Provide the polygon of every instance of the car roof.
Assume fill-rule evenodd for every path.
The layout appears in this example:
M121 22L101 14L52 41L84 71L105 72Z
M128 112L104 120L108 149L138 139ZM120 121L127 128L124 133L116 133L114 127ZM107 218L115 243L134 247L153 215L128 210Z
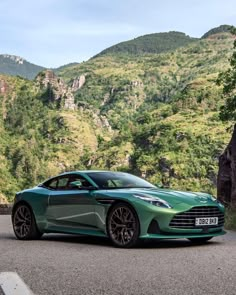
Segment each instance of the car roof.
M43 182L38 185L40 186L42 184L47 182L53 179L64 175L67 176L65 175L81 174L81 175L85 174L85 175L89 173L101 173L99 172L104 173L102 172L108 173L117 172L115 171L99 170L75 170L77 171L72 171L64 172L60 174L53 176L49 178Z
M126 173L124 172L115 171L101 170L75 170L77 171L72 171L64 172L58 175L78 174L82 174L95 173L114 173L112 172L117 173Z

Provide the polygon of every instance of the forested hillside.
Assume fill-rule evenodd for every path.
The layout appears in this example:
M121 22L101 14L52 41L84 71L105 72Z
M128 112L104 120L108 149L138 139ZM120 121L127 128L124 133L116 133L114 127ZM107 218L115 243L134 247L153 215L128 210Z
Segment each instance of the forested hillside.
M15 76L20 76L24 78L30 79L34 79L37 74L44 69L43 67L36 65L33 64L18 56L3 54L4 55L0 55L0 73Z
M192 38L188 36L181 32L176 32L172 31L167 33L157 33L145 35L131 40L119 43L104 50L96 56L107 54L115 54L119 53L134 54L155 53L159 53L174 50L180 47L184 46L197 40L197 38Z
M204 40L204 38L208 38L217 34L226 33L224 32L229 33L232 27L233 26L225 25L221 25L221 26L214 28L205 33L202 37Z
M129 171L145 177L153 182L185 190L199 190L215 193L215 189L218 158L230 137L230 133L226 132L227 124L223 124L219 119L219 108L224 103L221 97L221 89L215 82L219 72L227 67L233 44L233 37L227 32L216 33L207 38L197 40L177 49L160 53L144 53L140 55L114 52L103 54L86 62L63 67L57 73L58 77L50 71L42 72L33 81L5 76L0 76L0 124L0 144L1 154L0 169L1 173L0 192L11 199L17 190L31 186L50 176L60 172L75 169L93 168Z

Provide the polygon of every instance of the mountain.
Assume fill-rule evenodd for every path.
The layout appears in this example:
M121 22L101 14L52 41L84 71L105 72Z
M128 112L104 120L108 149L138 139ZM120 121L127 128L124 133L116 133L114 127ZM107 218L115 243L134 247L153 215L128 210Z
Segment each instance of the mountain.
M43 67L36 65L33 64L18 56L13 55L3 54L4 55L0 55L0 73L15 76L20 76L29 79L34 79L37 74L44 69Z
M56 73L61 71L65 68L75 66L79 64L80 63L74 62L67 64L59 67L57 68L51 69Z
M216 192L216 180L218 159L230 137L230 133L225 131L228 125L219 120L219 109L223 103L222 90L215 82L219 72L228 68L228 60L232 53L233 38L229 33L223 37L216 34L214 38L206 38L197 40L174 50L159 53L139 54L116 53L100 55L84 63L65 66L59 69L56 74L51 70L41 71L32 82L24 78L0 75L0 192L11 201L16 191L33 185L42 181L46 178L61 172L76 169L107 169L128 171L145 177L150 181L183 190Z
M180 47L184 46L197 40L196 38L192 38L180 32L171 31L166 33L157 33L145 35L131 40L119 43L104 50L95 57L107 54L114 54L121 53L134 54L155 53L159 53L174 50Z
M75 102L85 109L89 108L106 117L112 129L117 135L110 141L99 139L99 147L95 154L88 155L88 162L95 167L118 169L124 168L146 176L155 183L163 183L179 189L200 190L215 192L216 174L219 156L230 136L225 130L227 126L220 121L218 117L219 108L222 104L221 89L215 82L219 72L227 68L234 38L228 33L224 39L219 36L212 39L202 39L191 43L174 51L157 54L145 54L140 56L114 53L100 56L80 65L65 68L58 74L70 85L74 84L74 79L84 76L85 82L81 88L75 91Z
M204 38L208 38L214 35L222 33L230 33L230 31L232 27L233 26L227 25L221 25L221 26L214 28L205 33L201 38L204 39Z

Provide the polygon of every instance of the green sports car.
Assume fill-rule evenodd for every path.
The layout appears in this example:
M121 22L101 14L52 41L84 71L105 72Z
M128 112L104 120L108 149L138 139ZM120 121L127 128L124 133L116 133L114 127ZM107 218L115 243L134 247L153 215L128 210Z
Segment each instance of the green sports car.
M16 193L12 214L13 229L17 238L21 240L38 239L45 233L63 233L89 235L104 237L108 236L114 245L120 247L132 247L141 239L167 239L186 238L193 242L205 242L214 237L226 233L223 229L224 221L224 206L211 195L204 193L183 192L159 188L136 176L127 173L104 171L75 171L61 174L46 181L33 188Z

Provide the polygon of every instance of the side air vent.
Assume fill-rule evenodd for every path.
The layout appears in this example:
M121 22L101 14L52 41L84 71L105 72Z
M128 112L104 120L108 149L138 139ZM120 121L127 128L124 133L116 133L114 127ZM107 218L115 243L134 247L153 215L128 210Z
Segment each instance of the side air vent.
M161 232L157 221L153 219L150 224L148 228L148 234L160 234L160 232Z

